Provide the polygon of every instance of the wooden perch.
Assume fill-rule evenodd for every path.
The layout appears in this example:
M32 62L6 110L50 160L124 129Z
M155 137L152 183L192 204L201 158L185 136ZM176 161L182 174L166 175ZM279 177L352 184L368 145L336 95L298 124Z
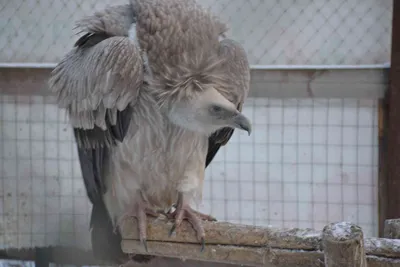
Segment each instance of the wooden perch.
M249 266L293 267L306 266L324 266L324 254L323 247L327 247L331 254L344 256L333 247L347 247L347 256L350 257L351 251L359 256L360 260L356 261L354 265L339 265L343 266L364 266L365 259L370 267L381 266L400 267L400 240L379 238L364 238L360 227L346 223L332 224L325 228L323 233L310 229L282 229L270 227L260 227L244 225L239 225L223 222L203 222L206 235L206 246L204 251L200 253L200 245L193 229L189 223L184 221L176 231L176 235L167 236L173 224L160 217L156 219L148 219L147 234L148 253L139 239L136 220L127 220L121 230L123 238L122 248L125 253L136 254L147 254L175 258L244 265ZM351 230L346 238L342 239L333 234L334 225L340 225L345 231ZM325 265L329 266L340 266L338 265Z
M324 227L322 234L322 241L324 254L325 267L366 267L366 257L364 249L364 242L362 229L354 224L344 222L340 223L333 223Z

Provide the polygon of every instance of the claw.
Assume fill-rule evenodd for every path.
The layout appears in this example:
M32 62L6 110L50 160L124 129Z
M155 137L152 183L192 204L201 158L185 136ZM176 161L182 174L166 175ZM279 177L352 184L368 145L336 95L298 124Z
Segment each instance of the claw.
M192 226L197 233L197 237L200 242L201 246L200 252L203 252L205 249L205 233L204 229L202 225L202 221L215 221L216 219L210 215L207 215L194 210L189 206L188 201L181 192L178 197L178 203L175 211L170 215L175 221L171 229L170 230L169 235L170 237L177 227L178 228L183 220L187 220Z
M174 232L176 228L176 224L174 223L169 232L169 237L171 237Z
M200 252L203 252L205 248L205 240L203 236L201 239L201 247Z
M142 242L146 252L148 252L147 241L146 239L142 239Z
M122 224L124 220L130 217L132 217L136 218L139 232L139 239L143 245L146 251L147 252L148 252L147 241L146 237L147 225L146 221L148 216L158 217L159 213L158 212L153 210L153 207L142 199L137 199L136 201L128 211L118 219L117 225L118 227Z

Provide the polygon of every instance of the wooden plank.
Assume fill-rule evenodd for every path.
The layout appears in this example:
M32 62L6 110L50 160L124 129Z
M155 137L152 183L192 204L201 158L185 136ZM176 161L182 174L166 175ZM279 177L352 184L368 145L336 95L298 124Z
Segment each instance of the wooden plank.
M200 252L198 245L192 244L174 243L155 241L147 241L148 249L153 255L160 256L168 255L170 257L178 258L182 260L189 259L199 260L208 262L219 263L224 263L239 264L243 266L256 266L277 267L312 266L322 266L323 254L318 251L305 251L297 250L275 249L268 247L247 247L233 246L211 245L207 245L204 251ZM147 254L141 242L132 240L123 240L122 245L123 251L136 251L134 253Z
M400 260L397 259L383 258L378 257L374 256L368 256L367 254L367 259L368 267L399 267L400 265Z
M343 70L337 69L325 70L260 70L253 69L251 72L251 88L249 96L254 97L291 98L305 98L309 97L324 98L360 98L377 99L382 97L387 88L387 69L375 69ZM25 68L0 68L0 93L8 94L29 95L40 95L47 96L51 94L47 89L47 82L51 69Z
M242 225L223 222L205 222L203 224L206 234L206 240L207 244L222 245L227 245L261 247L268 246L272 247L308 250L316 250L320 249L320 232L310 229L300 229L296 228L288 229L283 229L271 227L267 228L247 225ZM193 232L191 225L185 221L179 228L176 235L168 236L168 232L172 226L172 222L168 222L161 218L157 219L150 219L147 228L147 241L167 241L177 243L187 243L196 244L200 250L200 245ZM121 231L123 238L129 240L139 240L136 223L132 221L126 221Z
M63 265L86 266L110 266L112 265L97 260L93 258L92 251L85 251L74 248L62 247L47 247L41 249L46 251L51 256L50 261L55 264ZM177 258L161 257L157 257L148 263L138 264L140 263L129 263L124 265L124 267L138 267L142 266L147 267L155 267L159 266L166 267L210 267L209 263L201 261L189 260L183 261ZM16 260L21 261L35 261L35 248L30 249L24 249L20 250L16 249L10 249L6 251L0 251L0 259ZM213 267L238 267L241 265L233 264L213 263Z
M30 69L4 68L0 68L0 93L4 94L19 95L39 95L46 96L51 94L47 89L47 80L52 69L37 69L32 68Z
M387 152L387 177L386 196L387 206L386 219L393 219L400 218L400 166L399 162L400 156L400 1L394 1L393 6L392 46L391 59L391 66L389 75L388 104L388 119Z
M400 259L400 240L395 239L379 238L365 238L364 241L364 245L366 254L380 257L395 258Z
M200 245L190 224L184 220L175 235L169 236L168 233L173 223L160 216L156 219L148 217L147 234L147 242L148 252L146 252L143 244L139 241L136 220L127 220L120 231L123 237L122 248L125 253L142 254L147 254L159 256L234 264L240 264L258 266L323 266L323 254L324 248L321 231L294 228L288 229L283 229L272 227L259 227L247 225L240 225L223 222L203 222L206 235L206 252L200 253ZM346 240L344 245L358 244L362 247L353 248L361 255L367 254L366 260L370 266L400 266L400 240L380 238L365 238L354 234L355 239L351 241ZM359 230L359 226L343 223L351 229Z
M327 98L362 98L377 99L382 98L387 88L387 69L349 69L345 70L335 69L330 70L252 70L251 83L251 95L258 97L300 98L308 97Z

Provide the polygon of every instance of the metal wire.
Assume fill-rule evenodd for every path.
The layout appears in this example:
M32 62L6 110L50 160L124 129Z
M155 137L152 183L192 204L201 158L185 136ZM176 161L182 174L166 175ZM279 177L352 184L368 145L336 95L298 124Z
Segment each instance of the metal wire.
M208 173L206 181L204 210L211 213L224 220L242 223L288 227L309 227L320 229L330 221L346 220L353 221L362 226L367 235L376 235L377 225L376 187L377 175L377 104L375 100L321 99L289 99L285 100L271 99L250 99L245 107L244 113L252 117L255 124L253 137L249 138L244 134L236 132L230 143L218 154Z
M326 0L322 1L304 0L300 1L292 0L197 0L205 7L210 9L230 26L229 34L245 46L251 64L264 65L346 65L381 64L389 61L389 50L391 39L391 18L392 0L377 1L373 0L358 1L354 0ZM5 63L56 63L72 46L76 39L73 29L75 21L85 15L92 15L94 11L101 10L108 5L126 4L128 0L77 0L71 1L51 0L0 1L0 16L5 23L0 24L2 35L0 39L0 62Z
M260 225L269 225L291 227L311 227L319 229L330 221L349 220L361 225L367 235L376 235L377 201L377 105L375 100L311 99L248 99L243 111L254 120L254 134L250 137L237 131L227 146L219 152L207 172L205 183L202 210L211 213L221 220ZM2 216L7 236L13 246L20 246L79 243L86 232L90 207L85 194L72 133L63 115L55 105L47 103L39 97L30 97L21 103L21 97L3 96L2 104L1 141L3 149L1 154L3 203Z

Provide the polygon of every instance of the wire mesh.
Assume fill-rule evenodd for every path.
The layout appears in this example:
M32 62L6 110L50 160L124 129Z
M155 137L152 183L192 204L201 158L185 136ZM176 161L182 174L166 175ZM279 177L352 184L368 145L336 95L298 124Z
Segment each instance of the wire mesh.
M285 100L275 99L249 98L242 111L254 121L254 134L250 137L237 131L227 146L220 151L206 173L202 211L211 213L221 220L258 225L273 225L279 227L311 227L320 229L330 221L348 220L359 224L369 236L377 234L377 105L375 100L321 99L289 99ZM61 244L87 245L89 205L82 180L73 136L64 113L51 103L51 98L7 96L2 95L1 141L2 147L1 161L3 201L1 213L6 234L0 241L7 246L18 247Z
M206 172L201 210L212 214L220 220L258 225L268 225L290 227L312 227L318 229L329 222L344 220L360 224L367 236L377 236L377 138L377 101L350 99L293 99L249 98L244 105L244 113L253 119L254 131L250 137L237 131L228 144L218 154ZM81 176L74 139L64 113L56 107L51 97L4 95L0 99L0 174L1 178L0 205L0 248L13 248L56 245L70 245L87 248L89 242L89 219L90 207ZM210 8L231 26L229 34L244 45L251 64L273 65L298 64L371 64L389 62L392 0L301 1L289 0L226 0L218 1L204 0L199 2ZM73 35L74 21L108 5L125 4L126 0L102 1L19 0L21 1L0 1L0 63L57 62L70 50L77 37Z
M362 226L367 235L376 235L377 225L376 187L377 175L377 110L376 101L337 99L288 99L284 100L274 99L249 99L243 111L255 121L254 134L250 140L246 134L237 132L229 144L218 156L208 172L205 188L205 209L225 220L256 225L271 225L281 227L309 227L320 229L330 222L344 220L353 221Z
M300 0L197 0L201 4L210 9L230 26L229 34L244 45L249 57L250 63L263 65L308 64L314 65L325 64L345 64L350 65L384 63L389 61L389 50L391 39L391 18L392 0L326 0L322 1ZM0 31L3 35L0 39L0 62L58 62L65 52L69 51L76 39L73 33L74 21L85 15L91 15L95 11L101 10L108 5L126 4L128 0L74 0L70 1L52 0L18 0L18 1L0 1Z

